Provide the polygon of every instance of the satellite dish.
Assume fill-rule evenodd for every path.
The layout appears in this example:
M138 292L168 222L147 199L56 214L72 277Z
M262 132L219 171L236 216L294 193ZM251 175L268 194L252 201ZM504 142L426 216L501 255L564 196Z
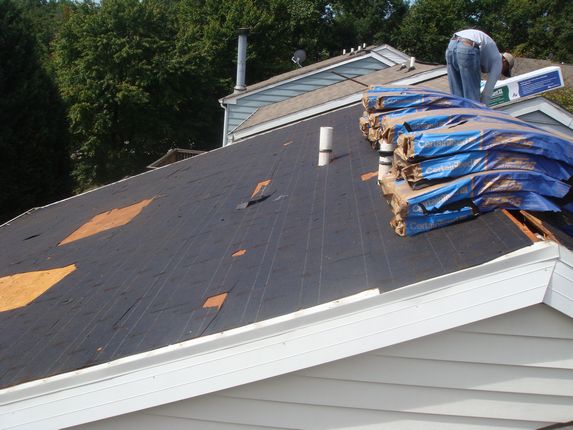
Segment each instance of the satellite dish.
M304 49L299 49L295 51L292 58L292 61L300 67L302 67L301 63L303 63L306 59L306 53Z

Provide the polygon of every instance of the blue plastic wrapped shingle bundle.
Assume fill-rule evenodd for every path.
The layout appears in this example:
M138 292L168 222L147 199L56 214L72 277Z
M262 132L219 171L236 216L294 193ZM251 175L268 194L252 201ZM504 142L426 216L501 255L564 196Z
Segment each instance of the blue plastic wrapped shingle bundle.
M383 85L369 85L367 92L371 94L378 93L393 92L402 91L406 92L433 93L439 94L452 95L450 93L425 86L421 85L395 85L391 84Z
M445 183L416 190L412 189L406 181L388 177L383 180L383 188L390 197L390 203L395 216L391 223L397 233L401 235L413 235L452 223L470 218L495 209L517 209L543 211L559 211L558 201L570 192L570 185L538 172L518 170L505 170L503 171L486 171L464 176Z
M410 216L405 219L399 215L395 215L391 221L391 225L400 236L410 236L458 222L477 217L481 213L492 211L498 209L516 210L547 211L555 212L560 211L559 206L553 201L541 195L531 192L515 192L513 193L492 193L477 197L471 203L464 201L452 210L445 210L442 212L431 213L419 216Z
M404 181L395 182L391 201L391 205L395 214L399 214L404 218L442 212L451 209L452 205L462 202L471 202L481 212L491 210L491 207L478 207L476 199L493 193L511 195L524 192L533 193L546 197L559 199L565 196L570 190L570 186L565 183L538 172L519 170L503 170L499 171L486 171L464 176L445 183L416 190L412 190L410 186ZM554 210L553 206L546 210Z
M360 117L359 122L359 126L360 130L364 136L364 137L368 138L369 132L371 128L369 118L368 112L364 112L362 116Z
M489 109L471 108L450 108L448 109L438 109L427 111L418 111L411 113L401 113L397 110L395 115L387 115L382 118L380 122L378 132L376 137L388 143L397 143L398 137L405 133L409 133L458 124L470 122L499 122L513 124L535 128L522 121L507 114Z
M376 150L380 149L380 143L384 143L381 137L384 130L382 125L385 120L389 120L412 114L424 112L432 108L428 106L420 106L420 107L400 109L382 112L374 112L368 114L368 118L369 128L367 138L370 142L372 148ZM396 142L392 142L395 148ZM366 110L365 113L369 113Z
M425 107L421 107L401 109L397 110L381 112L373 112L368 114L370 126L374 128L378 128L382 127L383 122L386 118L390 119L421 112L427 111L431 109L430 107Z
M480 108L487 109L486 107L477 102L445 93L434 91L421 91L418 89L404 89L397 91L388 91L384 92L370 91L366 92L363 98L363 105L367 111L371 112L378 111L384 111L408 108L415 108L421 106L430 106L433 108Z
M365 137L370 141L373 149L378 149L376 134L380 125L380 117L383 115L394 115L393 111L378 112L373 108L368 109L369 101L369 97L377 100L387 94L434 94L443 96L447 96L446 93L419 86L387 86L371 85L363 98L363 104L366 110L363 116L360 120L360 128ZM424 107L420 106L407 109L402 109L403 113L410 113L431 108L429 105ZM366 124L365 117L368 116L368 125Z
M450 98L455 98L457 97L446 92L422 86L404 85L370 85L367 91L363 95L362 101L363 105L368 112L375 112L380 110L373 106L376 102L385 97L400 95L404 96L415 95L429 95L440 96ZM421 104L418 106L429 106L426 104Z
M538 155L557 160L573 160L573 142L565 136L515 124L492 122L473 122L399 135L398 145L408 161L413 161L445 156L463 152L468 152L488 150L500 150Z
M403 155L402 151L399 149L394 152L394 165L396 176L405 179L413 189L422 188L436 183L442 182L466 175L483 171L515 169L539 172L561 181L569 181L573 176L573 166L559 161L541 156L529 154L494 150L456 153L450 156L426 159L415 163L409 163Z

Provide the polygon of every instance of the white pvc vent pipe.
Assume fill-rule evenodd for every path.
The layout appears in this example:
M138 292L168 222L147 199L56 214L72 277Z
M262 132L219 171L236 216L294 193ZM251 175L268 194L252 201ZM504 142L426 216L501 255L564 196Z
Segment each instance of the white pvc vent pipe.
M320 132L319 151L318 166L324 166L329 164L332 158L332 146L333 127L321 127Z
M384 176L389 174L392 166L393 159L393 155L396 145L388 143L384 139L379 145L379 162L378 179L381 180Z

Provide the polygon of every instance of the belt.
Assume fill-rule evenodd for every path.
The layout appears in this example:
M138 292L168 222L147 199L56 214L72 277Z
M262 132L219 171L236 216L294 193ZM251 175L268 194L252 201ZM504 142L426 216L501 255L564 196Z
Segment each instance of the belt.
M464 44L471 47L478 48L479 50L479 44L469 39L454 35L451 40L462 42Z

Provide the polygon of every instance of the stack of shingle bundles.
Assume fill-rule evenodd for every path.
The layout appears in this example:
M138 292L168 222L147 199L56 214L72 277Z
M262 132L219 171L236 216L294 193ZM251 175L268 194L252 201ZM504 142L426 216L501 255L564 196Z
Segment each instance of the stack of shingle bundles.
M445 183L438 184L415 190L410 187L407 181L396 181L389 177L383 180L384 191L390 196L390 203L394 216L390 224L399 235L412 235L469 218L498 208L549 211L559 211L559 205L553 200L563 198L570 190L570 185L539 172L520 170L500 170L498 171L483 171L460 177Z
M394 124L386 119L382 128L383 138L398 142L394 156L393 175L389 175L380 182L385 193L390 196L394 217L391 223L399 235L412 235L499 208L541 211L559 211L564 197L571 191L568 182L573 175L573 142L566 136L547 132L500 113L478 109L474 112L451 109L449 120L447 112L430 111L423 115L406 115ZM429 127L434 122L435 128Z
M488 170L503 170L507 169L536 171L562 181L568 181L573 175L573 166L550 158L530 154L497 150L458 153L447 157L432 158L409 163L401 157L401 153L395 152L395 171L398 178L405 179L413 190L462 176Z
M386 115L392 116L395 114L394 109L391 110L377 107L381 105L381 96L392 93L403 94L428 94L432 93L446 95L446 93L441 92L422 87L406 86L387 86L371 85L368 90L363 96L363 105L365 109L362 116L359 121L360 129L365 137L371 142L373 149L377 149L377 139L376 135L380 126L380 119ZM407 109L400 109L400 113L413 113L422 109L416 107Z
M408 86L384 86L371 85L368 90L363 96L362 102L365 109L359 120L359 126L362 133L370 142L373 149L377 150L378 139L377 134L379 130L381 118L386 115L393 116L396 112L392 110L377 109L376 105L378 105L380 96L387 93L413 93L423 91L430 92L431 90L420 87ZM398 114L405 113L413 113L422 109L411 108L409 109L400 109Z
M360 127L363 133L368 139L373 149L378 150L380 154L380 176L388 173L391 167L395 143L386 141L382 138L383 129L382 125L384 121L399 116L415 113L419 113L427 110L457 107L462 108L479 108L480 105L475 102L440 91L418 86L384 86L372 85L363 97L363 105L366 110L360 121Z
M392 115L385 115L378 126L377 138L386 143L397 143L398 138L401 134L464 123L470 121L474 122L478 121L485 122L502 122L511 123L519 125L527 125L522 121L502 112L495 111L488 108L483 107L479 108L453 108L437 109L429 111L421 111L410 113L397 111Z
M460 107L481 107L479 103L444 92L425 87L417 86L389 86L371 85L363 97L363 105L369 113L408 108L437 108Z
M411 235L464 219L498 208L544 211L558 211L562 205L569 201L571 178L573 174L573 142L566 136L545 131L503 113L498 112L471 101L431 90L414 87L374 87L363 96L363 103L369 112L368 123L368 136L384 157L393 161L391 171L380 177L383 191L389 196L394 215L392 224L399 235Z
M536 171L566 182L573 174L573 142L566 136L549 132L512 120L504 121L501 117L499 121L479 120L415 132L401 134L397 140L397 148L394 154L395 177L406 179L412 188L416 188L479 171L509 169Z

